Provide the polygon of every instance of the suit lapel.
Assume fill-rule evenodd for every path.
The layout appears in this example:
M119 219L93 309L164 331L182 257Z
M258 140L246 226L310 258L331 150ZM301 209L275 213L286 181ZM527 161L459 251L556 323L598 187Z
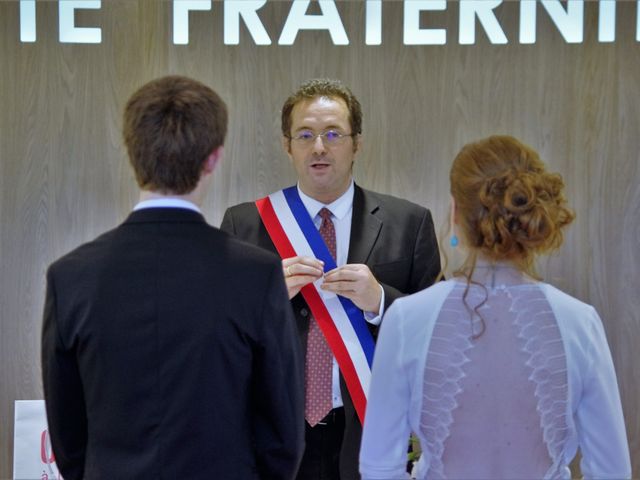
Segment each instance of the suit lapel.
M367 192L355 184L352 216L352 220L349 251L347 263L366 263L377 240L383 223L375 214L379 208L378 202Z

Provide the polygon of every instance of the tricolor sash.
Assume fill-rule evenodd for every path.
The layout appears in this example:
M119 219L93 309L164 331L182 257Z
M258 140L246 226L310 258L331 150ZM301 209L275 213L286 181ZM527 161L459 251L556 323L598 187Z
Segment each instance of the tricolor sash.
M319 280L302 288L301 292L326 339L337 361L359 418L363 423L370 380L374 346L373 338L367 327L363 313L350 299L319 289L323 279ZM296 256L310 256L323 261L325 273L336 268L336 264L301 200L296 185L274 193L255 202L262 221L281 258L285 259Z

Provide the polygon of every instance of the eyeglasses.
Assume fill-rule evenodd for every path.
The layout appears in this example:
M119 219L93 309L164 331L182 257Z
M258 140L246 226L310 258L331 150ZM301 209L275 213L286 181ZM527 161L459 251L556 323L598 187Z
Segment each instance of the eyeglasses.
M347 137L352 137L356 134L348 134L342 133L336 130L328 130L322 133L317 134L309 130L301 130L293 136L289 136L290 139L304 146L311 146L319 136L325 145L334 145L339 143Z

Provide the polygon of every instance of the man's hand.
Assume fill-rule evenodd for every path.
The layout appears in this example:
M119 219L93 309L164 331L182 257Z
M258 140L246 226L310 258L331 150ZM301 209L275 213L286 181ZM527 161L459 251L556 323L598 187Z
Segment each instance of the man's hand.
M326 273L321 288L351 299L357 307L364 311L379 314L379 310L382 293L380 286L367 265L361 264L347 264L330 271Z
M288 291L289 299L291 299L300 292L301 288L308 284L313 282L322 277L323 273L324 263L321 261L312 257L297 256L282 260L283 270L286 284Z

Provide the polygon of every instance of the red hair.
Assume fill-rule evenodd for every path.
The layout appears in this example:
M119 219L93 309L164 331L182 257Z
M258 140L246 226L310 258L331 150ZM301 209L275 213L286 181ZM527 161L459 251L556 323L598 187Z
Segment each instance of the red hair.
M575 219L575 213L568 208L564 192L564 183L560 174L548 172L536 151L510 136L492 136L463 147L454 160L450 174L451 192L456 204L457 223L474 258L479 254L492 261L510 261L530 275L535 276L533 264L536 254L546 253L560 247L563 241L563 229Z

